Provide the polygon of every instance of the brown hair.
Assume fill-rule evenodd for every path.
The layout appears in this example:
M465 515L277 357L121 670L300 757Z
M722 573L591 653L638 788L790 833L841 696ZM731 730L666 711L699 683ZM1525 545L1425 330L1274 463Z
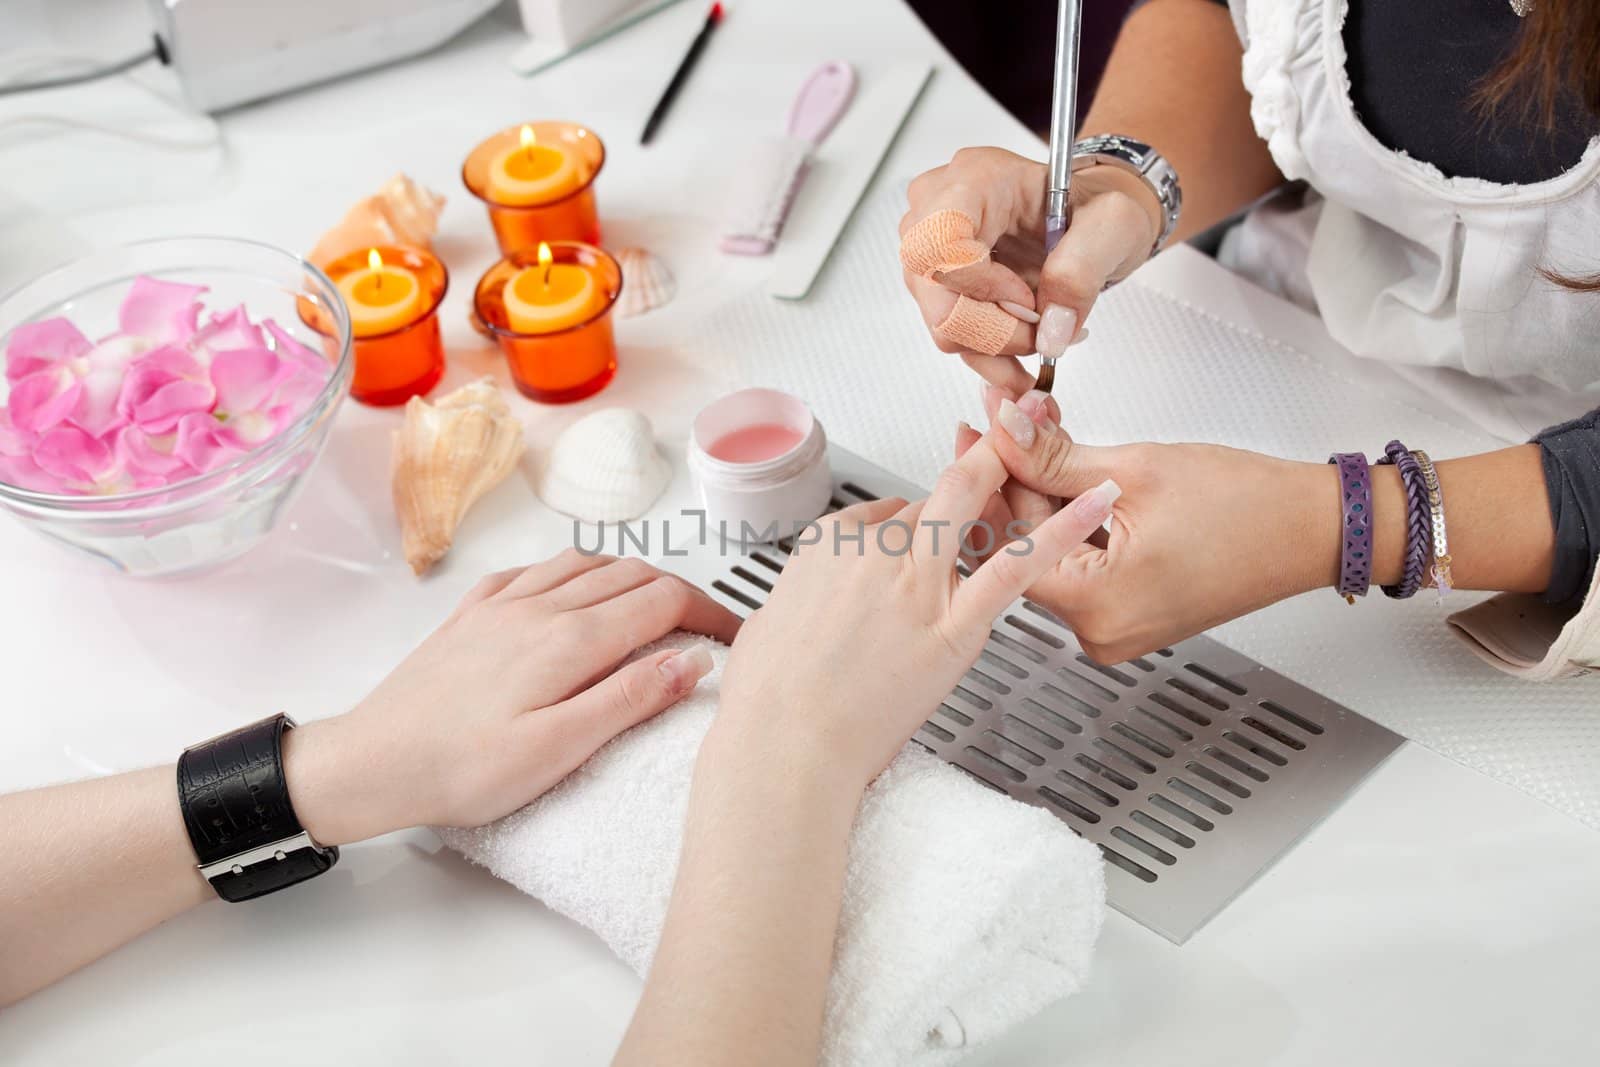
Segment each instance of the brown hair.
M1501 115L1509 108L1521 121L1534 122L1547 130L1554 125L1559 101L1570 95L1578 101L1590 115L1600 119L1600 4L1590 0L1535 0L1507 56L1478 86L1475 103L1487 115ZM1573 291L1600 292L1600 273L1587 277L1566 278L1544 267L1539 272L1552 282Z

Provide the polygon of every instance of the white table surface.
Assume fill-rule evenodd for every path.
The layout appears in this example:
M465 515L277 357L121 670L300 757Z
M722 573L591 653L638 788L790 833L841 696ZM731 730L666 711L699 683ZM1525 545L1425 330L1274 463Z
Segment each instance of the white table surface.
M561 410L517 402L535 451L586 410L624 403L649 412L667 451L679 457L690 414L750 365L700 328L708 313L758 290L765 267L712 254L718 172L745 139L771 131L805 72L836 55L871 73L904 58L935 61L940 69L875 186L881 190L975 142L1039 148L963 74L896 0L747 0L737 5L654 149L639 150L632 136L702 12L692 2L529 82L505 69L518 37L497 17L433 55L223 116L224 151L165 152L14 117L35 110L77 114L181 137L204 129L115 82L0 107L0 288L62 258L124 239L192 232L227 233L304 247L354 199L400 168L450 196L439 245L455 276L444 314L454 382L503 369L463 323L471 282L495 257L484 217L457 181L460 158L483 133L529 116L574 116L599 130L612 153L599 192L608 245L646 244L668 257L686 294L667 310L622 325L620 379L599 399ZM973 1064L1527 1064L1595 1062L1593 959L1600 958L1600 839L1566 815L1417 746L1407 744L1339 811L1182 949L1112 913L1089 988L974 1056ZM439 847L421 830L352 847L331 875L246 908L202 907L0 1016L0 1062L164 1064L225 1054L229 1062L604 1064L628 1019L640 985L596 938ZM570 525L539 505L525 477L515 477L471 515L448 562L421 583L403 565L386 496L387 438L396 416L349 404L306 491L272 540L240 563L199 579L138 584L95 570L9 523L0 524L0 642L9 669L0 711L0 791L168 760L186 743L279 708L310 718L348 708L484 571L543 556L571 541ZM143 4L122 0L52 6L45 0L14 0L25 44L116 54L141 37ZM977 414L970 384L949 368L929 379L948 383L950 413ZM1169 289L1216 268L1180 253L1161 275ZM681 458L677 480L656 511L665 514L690 498ZM170 92L164 72L145 71L143 82ZM899 298L889 262L882 299ZM846 445L862 427L829 426ZM897 329L919 329L908 307Z

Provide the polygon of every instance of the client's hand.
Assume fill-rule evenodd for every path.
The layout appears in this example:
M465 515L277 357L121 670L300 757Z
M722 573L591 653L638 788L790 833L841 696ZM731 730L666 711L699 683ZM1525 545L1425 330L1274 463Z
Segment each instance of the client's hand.
M1298 593L1330 585L1337 576L1340 549L1336 520L1339 504L1336 470L1323 464L1294 462L1220 446L1139 444L1103 448L1077 444L1054 422L1060 415L1053 402L1033 391L1014 404L992 388L987 397L997 431L990 436L1013 479L1004 492L1010 511L1029 521L1052 510L1048 497L1072 498L1111 478L1123 488L1109 535L1078 546L1029 589L1029 596L1062 617L1094 659L1110 664L1139 656ZM975 434L966 430L957 440L957 450L970 446Z
M979 442L945 472L930 499L917 504L888 500L856 505L806 531L767 603L742 629L724 671L719 712L699 751L671 905L640 1006L615 1062L620 1065L749 1063L797 1065L818 1062L827 979L838 922L849 834L863 791L976 660L995 616L1105 518L1116 488L1086 495L1033 532L1031 548L1000 552L959 583L956 570L962 528L989 509L1007 475L990 442Z
M978 657L995 617L1105 520L1117 488L1107 485L1084 495L1022 539L993 555L962 582L956 572L964 528L980 546L986 537L974 527L1008 476L992 444L980 441L943 473L931 497L914 505L891 499L857 505L821 522L820 535L793 555L766 606L746 624L731 654L723 683L721 712L714 733L739 735L739 746L776 746L807 763L837 771L840 788L862 787L880 772Z
M1107 167L1094 167L1075 175L1071 187L1072 225L1047 263L1043 255L1046 166L998 148L972 148L959 151L950 163L920 175L909 187L909 209L900 225L904 278L940 348L957 354L987 379L1021 393L1033 381L1014 356L1037 351L1056 358L1073 342L1106 282L1121 279L1147 259L1163 221L1157 198L1138 177ZM957 310L961 296L970 298Z
M638 560L586 557L570 550L548 561L487 576L467 594L454 613L349 714L303 726L285 735L286 776L295 789L295 805L313 838L334 845L417 824L476 826L516 810L549 789L616 734L668 708L688 693L711 666L705 649L657 653L616 669L638 648L682 627L731 643L739 626L737 618L693 587Z

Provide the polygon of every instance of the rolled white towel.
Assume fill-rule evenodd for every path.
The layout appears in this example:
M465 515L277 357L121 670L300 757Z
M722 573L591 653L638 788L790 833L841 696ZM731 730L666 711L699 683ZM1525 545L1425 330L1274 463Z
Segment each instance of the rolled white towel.
M1106 907L1102 865L1097 849L1052 815L989 790L916 745L910 745L866 792L854 825L825 1022L822 1062L829 1067L932 1067L950 1063L1083 984ZM661 933L672 887L696 754L715 713L727 648L713 644L714 669L687 700L611 742L557 787L527 807L479 830L440 830L447 845L597 934L640 976L647 972ZM699 639L677 633L652 648L685 647Z

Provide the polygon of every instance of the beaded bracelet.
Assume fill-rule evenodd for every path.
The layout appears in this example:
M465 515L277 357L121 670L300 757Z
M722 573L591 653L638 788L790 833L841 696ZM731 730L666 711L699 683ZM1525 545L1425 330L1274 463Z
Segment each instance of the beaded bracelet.
M1438 591L1438 596L1441 603L1452 587L1451 565L1441 488L1433 462L1423 450L1415 450L1413 454L1420 468L1427 491L1433 546L1433 560L1430 570L1430 576Z
M1327 460L1338 467L1343 510L1341 528L1341 561L1338 591L1353 606L1356 596L1365 596L1370 586L1371 564L1371 490L1370 469L1365 455L1360 453L1336 453Z
M1413 597L1422 585L1430 544L1431 519L1426 485L1419 465L1414 455L1400 441L1396 440L1387 444L1385 457L1378 460L1379 464L1394 464L1400 474L1408 506L1407 543L1401 580L1398 584L1381 586L1385 596L1398 600Z

